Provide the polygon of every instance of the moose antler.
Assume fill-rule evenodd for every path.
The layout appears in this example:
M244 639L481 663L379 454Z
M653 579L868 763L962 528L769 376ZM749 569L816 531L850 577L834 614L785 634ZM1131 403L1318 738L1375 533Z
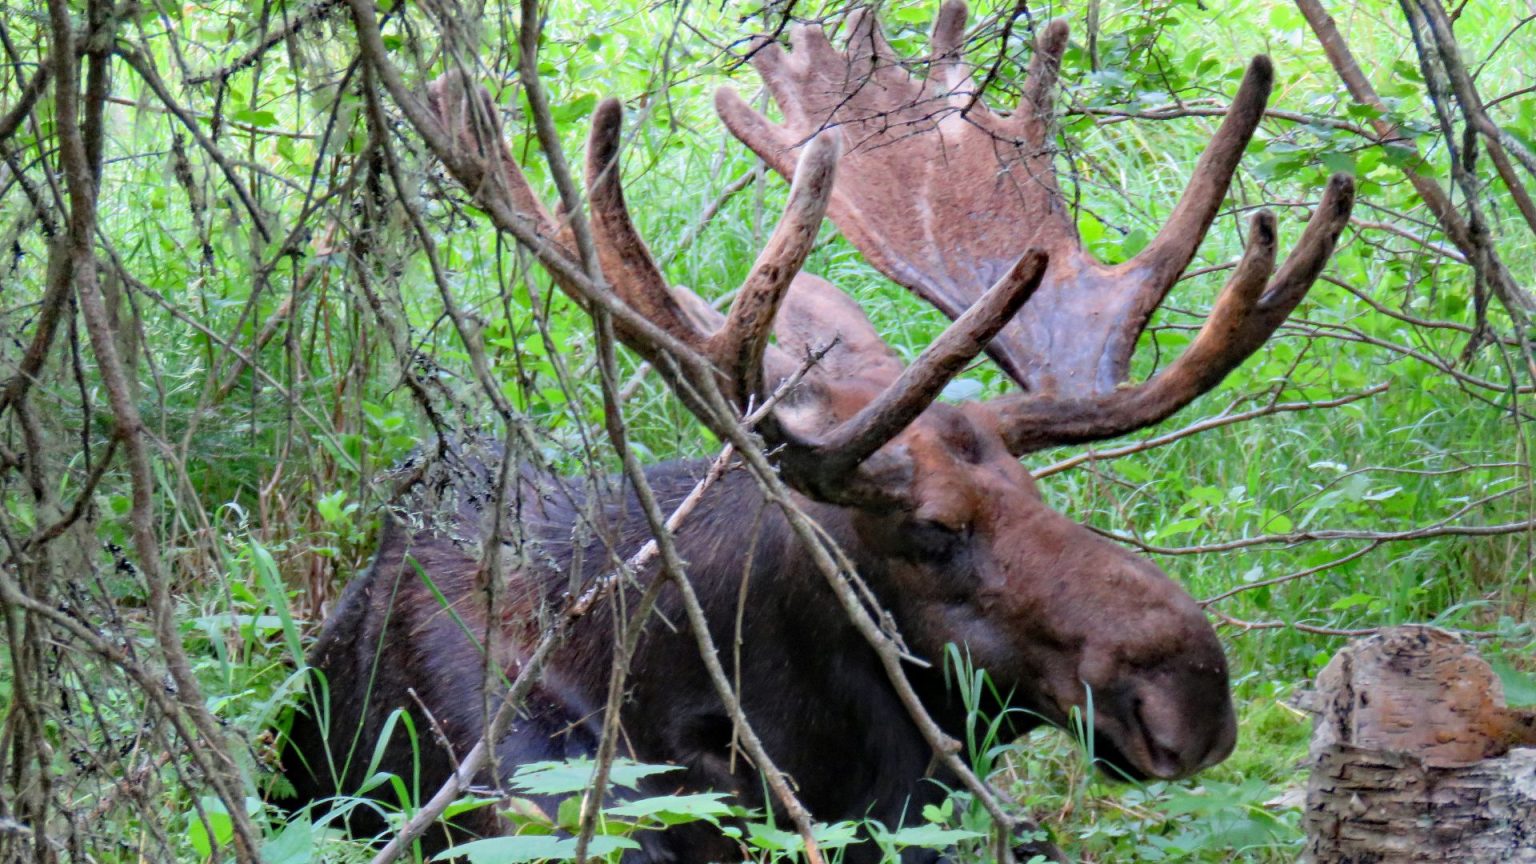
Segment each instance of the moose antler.
M810 251L823 218L840 149L840 138L835 132L816 136L804 150L783 215L743 284L722 326L710 335L699 329L679 305L630 217L620 181L618 161L623 107L613 98L598 105L588 139L587 180L594 238L605 275L626 303L707 357L721 373L726 395L742 407L763 397L762 363L773 318L785 294Z
M623 106L613 98L597 105L588 138L587 181L593 239L607 283L624 303L679 342L705 356L721 373L720 382L727 397L743 406L761 395L761 364L775 310L810 251L825 211L840 147L837 132L818 136L805 147L794 172L796 177L784 215L747 278L723 327L711 335L700 331L674 297L630 218L618 173ZM570 230L550 215L505 147L498 118L487 91L459 74L447 73L428 86L428 105L444 128L451 132L458 150L491 163L481 182L469 191L479 199L500 198L520 217L530 221L538 233L554 240L571 261L577 259ZM620 326L620 338L651 361L663 361L665 351L643 335Z
M809 138L792 169L793 181L786 209L723 320L711 329L697 298L679 297L680 288L669 288L630 216L619 176L622 105L610 98L597 105L587 147L587 181L592 237L606 282L624 303L678 342L706 358L718 372L722 392L744 412L763 398L770 331L780 306L811 249L834 188L842 137L834 129ZM771 416L759 428L777 449L782 472L793 486L825 501L852 501L866 495L888 496L890 492L855 480L866 459L926 408L948 382L1008 322L1036 288L1047 269L1045 253L1028 248L989 289L881 393L854 416L816 439ZM533 223L539 234L556 239L569 259L576 260L569 233L550 217L505 147L488 94L462 76L449 74L430 85L428 104L461 150L497 166L471 193L481 198L496 197ZM618 337L656 366L666 369L667 351L643 334L620 325ZM818 280L801 287L806 292L836 291ZM688 393L670 381L691 406Z
M785 118L782 126L767 121L727 88L717 93L717 108L728 129L783 175L793 177L792 154L816 131L838 127L848 140L828 214L873 265L953 318L965 311L1026 246L1047 250L1051 265L1034 297L989 345L988 352L1026 392L1000 400L1009 446L1017 455L1055 444L1111 437L1159 421L1212 387L1263 343L1302 299L1330 255L1353 204L1352 178L1334 175L1298 244L1274 280L1275 218L1265 210L1253 217L1245 253L1193 345L1174 363L1141 385L1125 387L1136 339L1196 252L1223 200L1242 153L1263 114L1274 74L1268 57L1252 60L1225 119L1197 163L1193 177L1164 227L1141 253L1120 265L1103 265L1084 251L1070 211L1060 193L1052 158L1053 93L1068 35L1065 21L1053 21L1040 33L1017 110L1005 117L982 104L961 57L967 7L953 0L942 6L933 28L927 78L917 79L902 68L871 13L860 12L852 22L846 51L836 51L818 26L794 29L790 54L766 39L753 46L752 60Z

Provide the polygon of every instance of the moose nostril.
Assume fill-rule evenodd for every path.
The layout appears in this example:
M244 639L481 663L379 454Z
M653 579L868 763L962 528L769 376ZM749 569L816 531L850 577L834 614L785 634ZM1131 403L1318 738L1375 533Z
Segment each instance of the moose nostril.
M1141 681L1124 705L1129 744L1141 752L1144 762L1140 769L1146 774L1162 779L1184 778L1222 761L1231 753L1236 741L1236 719L1226 687L1176 686L1182 682Z
M1178 747L1166 745L1160 738L1143 711L1144 703L1138 697L1136 708L1136 723L1140 730L1148 761L1147 770L1149 774L1160 779L1170 780L1180 778L1192 773L1188 768L1185 755Z

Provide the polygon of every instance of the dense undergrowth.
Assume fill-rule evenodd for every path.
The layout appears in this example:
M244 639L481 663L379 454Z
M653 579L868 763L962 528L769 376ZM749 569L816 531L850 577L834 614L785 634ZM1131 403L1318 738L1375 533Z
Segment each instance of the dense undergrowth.
M1137 374L1147 374L1187 344L1237 253L1248 212L1272 206L1287 250L1331 171L1355 173L1362 203L1327 272L1285 328L1221 386L1159 428L1096 449L1046 452L1031 460L1049 502L1071 516L1142 547L1220 618L1241 714L1241 741L1232 759L1187 783L1124 786L1102 780L1072 735L1040 731L1007 748L979 733L972 755L1072 852L1089 861L1290 861L1296 857L1309 720L1289 702L1351 633L1403 622L1429 622L1475 634L1516 698L1530 694L1532 534L1521 530L1456 533L1441 526L1498 526L1530 520L1535 503L1524 414L1531 377L1503 308L1492 302L1482 340L1472 278L1403 174L1417 169L1450 184L1448 155L1395 4L1329 3L1353 49L1423 156L1357 133L1372 117L1348 100L1300 13L1288 2L1093 2L1028 6L1002 46L998 3L977 4L979 62L998 71L989 100L1009 103L1038 23L1064 15L1076 32L1064 66L1062 156L1086 244L1105 261L1134 255L1165 219L1219 116L1155 116L1227 103L1249 55L1270 52L1279 72L1271 107L1295 115L1266 119L1194 267L1142 340ZM153 448L154 522L180 629L208 705L231 738L251 799L273 782L271 729L302 690L302 652L344 582L367 563L387 488L375 478L445 429L501 431L443 303L444 291L468 314L491 372L552 465L570 473L610 471L587 320L440 175L403 123L388 123L391 173L371 132L349 18L327 13L223 81L193 83L326 4L146 3L122 22L118 37L154 65L225 163L218 165L126 62L113 64L99 230L102 283ZM741 281L785 194L777 178L749 179L705 225L699 217L755 163L713 118L709 95L726 80L748 94L757 82L715 49L779 19L780 6L559 2L552 5L540 61L570 153L577 154L596 98L616 93L631 110L624 173L632 208L670 278L711 298ZM132 550L130 476L108 450L113 424L83 332L71 323L33 390L28 418L0 414L0 518L9 571L22 573L20 540L58 517L100 465L103 472L47 566L47 599L155 669L150 596ZM145 719L158 709L121 670L60 635L40 662L59 702L38 709L50 743L49 771L69 793L73 860L204 860L230 821L179 764L179 739ZM8 379L32 334L48 277L46 224L30 202L47 198L54 118L43 109L8 141L0 224L9 254L0 265L0 368ZM515 85L516 10L497 5L457 18L400 4L384 32L400 64L431 77L440 32L474 45L533 182L554 197ZM910 358L944 326L942 317L879 276L828 226L807 267L858 296L886 337ZM1536 41L1511 3L1465 4L1456 31L1487 99L1530 88ZM714 454L717 446L659 382L623 359L631 378L624 419L645 461ZM252 803L271 861L366 860L370 847ZM0 4L12 65L0 74L7 108L40 61L45 24L26 3ZM1501 185L1484 186L1501 253L1514 274L1536 273L1536 249ZM1346 404L1274 412L1122 456L1110 451L1227 412L1329 400ZM933 3L891 2L884 9L898 52L920 54ZM1527 148L1536 142L1536 96L1500 100L1492 113ZM951 384L946 399L985 398L1009 386L988 362ZM18 452L42 463L50 506L32 492ZM956 832L973 826L963 800L930 820ZM18 650L13 641L0 701L16 705ZM14 633L40 625L7 606Z

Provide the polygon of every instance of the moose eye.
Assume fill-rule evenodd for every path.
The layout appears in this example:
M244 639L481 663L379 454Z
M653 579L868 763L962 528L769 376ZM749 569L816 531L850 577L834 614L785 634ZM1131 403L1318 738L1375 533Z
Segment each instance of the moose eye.
M904 532L904 545L911 559L928 563L937 563L951 560L963 551L965 542L972 532L970 524L958 529L934 520L914 520Z

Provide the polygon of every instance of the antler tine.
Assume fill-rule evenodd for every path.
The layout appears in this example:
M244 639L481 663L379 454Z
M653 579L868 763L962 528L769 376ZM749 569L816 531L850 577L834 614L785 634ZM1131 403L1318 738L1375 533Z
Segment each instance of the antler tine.
M1268 339L1302 299L1327 262L1348 219L1354 196L1353 178L1341 174L1332 176L1322 199L1297 244L1274 279L1265 286L1275 258L1275 223L1273 215L1263 210L1253 217L1244 256L1222 291L1193 343L1170 365L1141 385L1121 388L1095 398L1063 398L1017 394L993 402L1009 449L1018 456L1051 446L1110 438L1163 420L1218 383Z
M1048 261L1047 252L1031 247L1016 261L1012 268L975 303L942 332L889 387L830 435L818 449L831 475L850 471L896 435L929 406L953 377L984 350L987 344L1033 295L1045 274Z
M618 100L610 98L602 101L595 110L588 139L587 160L587 183L593 237L605 277L622 299L652 322L683 342L695 348L702 348L705 338L694 326L667 288L665 280L630 218L620 180L618 160L622 127L622 106Z
M1055 121L1054 95L1064 53L1067 46L1070 29L1065 19L1055 19L1048 23L1037 39L1036 48L1029 65L1018 111L1027 138L1032 146L1042 147L1050 134Z
M928 78L938 88L940 93L951 93L969 78L969 70L963 63L963 47L968 8L963 0L947 0L941 6L935 21L930 39L930 50Z
M1354 202L1355 190L1353 176L1340 173L1332 175L1317 209L1309 221L1295 248L1287 258L1258 304L1267 320L1273 321L1270 330L1278 326L1301 301L1326 264L1349 217Z
M622 115L621 104L611 99L600 104L594 114L588 147L588 193L594 239L605 275L621 299L652 322L703 354L720 374L724 395L744 411L762 396L769 334L782 299L811 251L833 191L836 167L841 153L840 133L833 129L816 136L803 150L783 215L748 275L722 324L715 330L718 314L699 315L685 289L670 289L630 218L619 176L618 162ZM781 443L793 444L787 436Z
M782 299L814 245L834 184L836 165L841 153L841 137L834 129L819 134L802 152L783 215L733 302L724 325L708 341L706 351L727 378L729 396L745 409L748 402L762 399L764 353L769 334Z
M844 62L841 54L832 45L822 27L796 23L790 30L791 44L792 48L805 64L805 68L815 68L834 63L840 64Z
M794 168L793 150L803 140L792 134L783 127L773 123L748 105L731 86L723 86L715 93L715 105L717 113L733 135L745 143L776 172L785 177L792 177ZM763 54L774 52L782 58L782 52L775 43L768 42L752 61L761 68Z
M427 86L427 107L448 133L458 140L460 147L489 161L480 186L500 187L509 197L513 211L533 220L539 233L552 237L559 236L557 224L551 217L502 143L499 115L488 92L461 70L445 72ZM485 189L470 189L471 194L484 194Z
M1183 194L1171 215L1156 236L1128 267L1148 267L1164 278L1176 276L1190 263L1225 197L1242 155L1263 116L1273 84L1274 70L1268 57L1259 54L1251 61L1224 120L1200 157Z
M899 59L890 45L871 7L860 7L849 16L849 33L847 43L847 55L850 62L848 74L855 80L870 76L878 76L883 69L899 66Z
M787 427L775 413L766 416L759 428L765 438L778 444L780 472L790 484L806 494L830 503L856 503L862 507L900 506L903 494L891 490L906 488L901 476L909 469L904 459L879 450L933 402L945 385L975 357L1038 288L1047 269L1047 252L1031 247L1010 270L899 374L885 389L854 416L820 438L808 438ZM816 302L854 303L834 290L831 294L812 292Z

